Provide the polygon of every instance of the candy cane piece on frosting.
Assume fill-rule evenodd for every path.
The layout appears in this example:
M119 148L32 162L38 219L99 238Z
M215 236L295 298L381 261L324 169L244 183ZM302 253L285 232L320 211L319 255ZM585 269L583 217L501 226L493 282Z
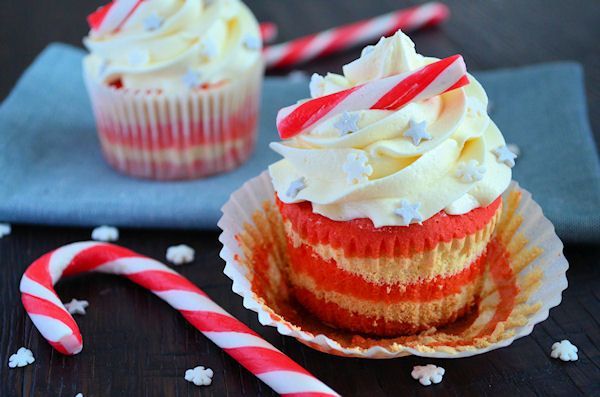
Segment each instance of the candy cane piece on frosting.
M87 16L87 20L89 25L92 30L99 34L104 34L113 32L119 29L127 20L144 0L113 0L113 1L99 8L94 12Z
M113 244L93 242L80 242L64 246L41 257L28 267L21 280L20 287L24 307L36 327L54 348L64 354L77 354L82 350L83 344L79 328L55 292L54 285L62 277L87 272L107 273L120 275L149 290L177 310L195 327L237 361L278 393L286 396L299 395L337 396L338 394L215 303L201 290L181 275L159 262Z
M281 109L277 116L277 128L282 139L287 139L303 132L310 126L344 112L370 109L391 110L399 109L409 103L424 100L461 87L469 83L463 58L458 54L427 65L417 70L388 77L370 82L328 95L316 98Z

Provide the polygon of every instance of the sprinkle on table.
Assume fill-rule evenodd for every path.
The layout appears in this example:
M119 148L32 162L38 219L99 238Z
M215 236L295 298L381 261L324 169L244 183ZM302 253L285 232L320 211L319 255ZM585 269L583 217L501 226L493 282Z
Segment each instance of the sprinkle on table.
M20 347L18 351L10 356L9 359L8 365L10 368L23 367L33 363L35 360L32 351L24 347Z
M74 298L69 302L64 304L65 307L70 314L76 314L85 315L86 313L86 309L89 305L89 302L86 300L78 300Z

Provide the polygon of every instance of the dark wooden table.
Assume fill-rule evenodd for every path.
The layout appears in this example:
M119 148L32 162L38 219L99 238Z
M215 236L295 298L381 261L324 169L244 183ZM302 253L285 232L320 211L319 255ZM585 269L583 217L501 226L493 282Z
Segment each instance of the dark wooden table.
M271 391L186 323L175 311L150 294L117 277L94 275L65 280L56 288L63 299L82 298L90 300L89 314L76 318L84 334L85 350L77 357L64 357L53 351L32 326L19 301L18 282L26 266L40 255L65 243L89 239L91 229L14 225L13 234L0 240L0 396L72 396L81 391L86 397L109 396L166 396L175 395L236 396L273 395ZM119 243L162 261L167 246L184 242L196 248L196 263L179 269L202 288L216 301L343 395L498 395L600 395L600 247L570 243L564 250L571 265L568 275L570 283L562 304L551 311L550 318L536 327L531 336L519 340L511 346L479 356L457 360L430 360L415 357L378 361L339 358L316 352L259 324L255 314L244 309L240 298L230 291L230 280L223 274L216 231L122 230ZM600 59L597 45L600 34L600 4L596 1L448 1L455 15L441 28L412 34L420 52L441 57L462 52L471 69L489 69L556 60L575 60L584 64L592 125L597 132L600 125ZM22 71L49 42L58 41L79 44L87 29L83 17L102 1L98 0L67 0L44 2L29 0L3 0L0 9L0 99L5 97ZM260 20L277 21L282 40L342 23L387 12L414 2L400 1L298 1L267 0L247 1ZM442 384L424 389L409 376L413 365L433 362L447 368ZM548 358L551 344L566 337L579 347L579 361L569 364ZM183 380L184 370L199 365L211 367L215 373L212 386L199 388ZM310 72L338 71L342 64L358 56L358 49L301 67ZM35 364L21 369L7 369L8 357L23 345L29 347L36 356Z

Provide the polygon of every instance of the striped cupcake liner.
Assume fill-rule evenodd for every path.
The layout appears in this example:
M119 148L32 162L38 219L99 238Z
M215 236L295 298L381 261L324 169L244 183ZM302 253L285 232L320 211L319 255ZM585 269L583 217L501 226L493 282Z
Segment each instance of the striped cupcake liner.
M122 89L104 84L84 73L84 79L92 104L99 138L105 159L115 169L125 174L137 177L164 180L197 178L231 170L237 167L249 158L253 151L257 137L260 96L264 66L260 60L245 73L232 82L220 86L177 94Z
M503 213L487 251L487 261L482 292L475 312L447 327L429 330L416 335L393 338L374 338L329 328L301 310L290 297L289 286L286 280L286 236L281 217L274 203L274 191L267 171L249 181L233 194L223 208L223 215L218 224L222 231L219 239L223 245L221 256L226 262L224 273L233 281L232 290L243 298L243 306L256 312L261 324L276 327L280 334L290 336L315 349L331 354L351 357L374 358L394 358L412 354L425 357L452 358L472 356L510 345L515 340L531 333L534 326L548 318L549 310L561 303L562 293L567 287L566 273L568 264L562 252L563 246L553 227L529 193L513 181L503 196Z

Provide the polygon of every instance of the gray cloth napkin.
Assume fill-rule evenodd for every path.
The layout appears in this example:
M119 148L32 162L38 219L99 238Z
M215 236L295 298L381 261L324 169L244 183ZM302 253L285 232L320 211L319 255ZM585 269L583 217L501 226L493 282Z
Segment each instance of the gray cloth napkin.
M221 208L231 193L249 179L259 174L279 157L268 148L268 143L278 139L274 124L277 109L308 95L307 82L304 78L267 78L264 85L259 141L255 155L242 167L230 173L201 180L177 182L157 182L133 179L114 172L103 160L96 136L93 116L81 76L81 61L84 51L62 44L51 44L25 72L10 95L0 106L0 221L44 224L90 226L102 224L137 227L216 228ZM573 63L554 63L514 69L475 73L489 94L493 107L490 113L509 143L517 143L522 153L514 169L514 178L534 195L563 238L583 242L600 241L600 165L588 121L581 66Z

